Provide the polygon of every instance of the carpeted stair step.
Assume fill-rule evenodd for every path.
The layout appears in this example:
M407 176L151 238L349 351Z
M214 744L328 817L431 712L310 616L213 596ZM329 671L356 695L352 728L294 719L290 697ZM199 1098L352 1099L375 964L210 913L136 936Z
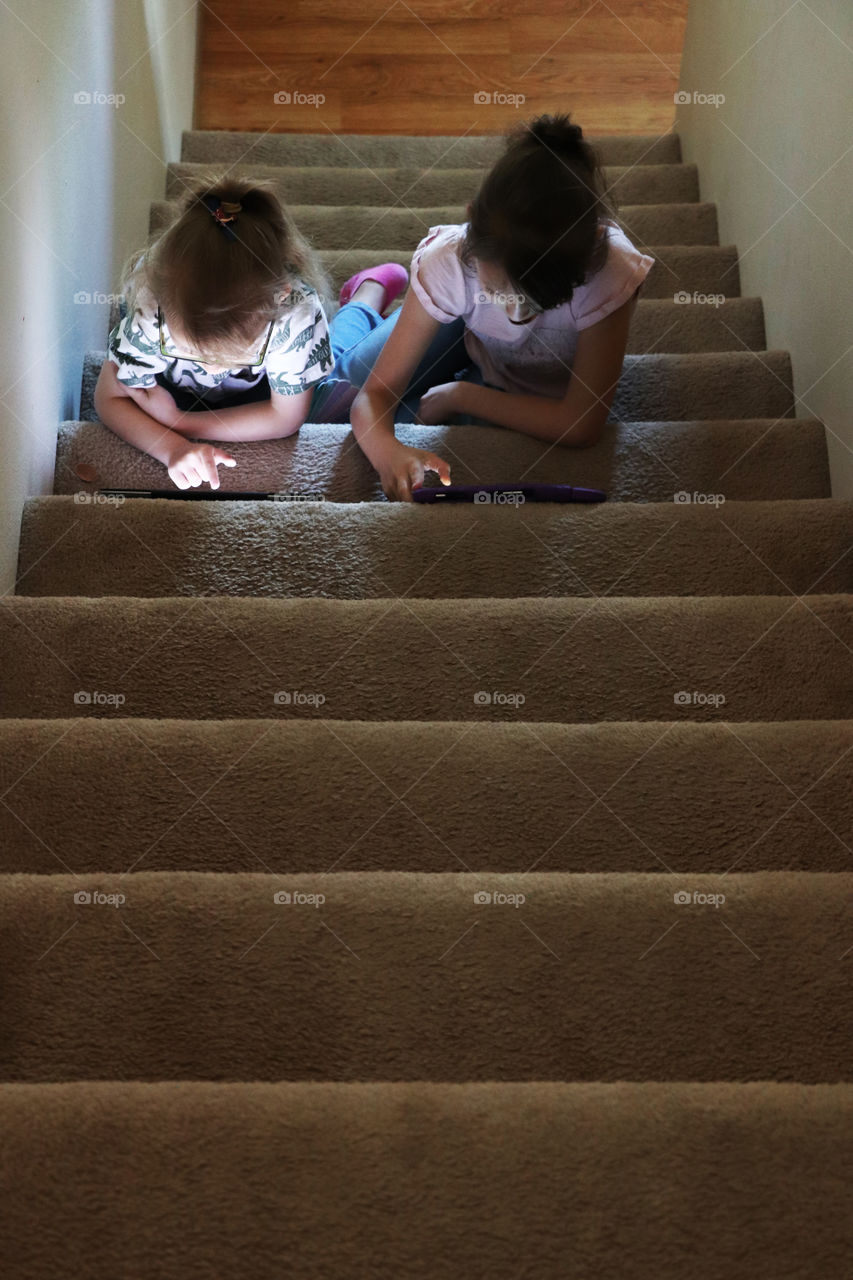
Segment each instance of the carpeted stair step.
M633 314L627 345L630 354L660 353L763 352L766 346L763 306L761 298L729 297L722 301L717 298L712 301L700 294L695 298L641 298Z
M289 717L355 719L558 721L583 724L604 720L766 720L853 718L853 595L627 598L613 594L597 599L574 598L341 600L214 597L146 599L119 597L9 597L0 611L0 704L6 717L60 718L80 714L189 718Z
M366 1273L388 1277L441 1276L496 1280L592 1280L608 1274L627 1280L710 1280L751 1274L758 1277L842 1277L853 1248L849 1198L853 1089L848 1084L727 1083L500 1084L102 1083L8 1086L0 1091L0 1116L8 1158L0 1191L8 1215L0 1255L7 1276L54 1278L59 1254L66 1275L115 1280L117 1258L124 1277L280 1280L285 1250L288 1272L305 1280L362 1280Z
M723 298L740 296L738 254L736 246L697 245L651 246L648 251L656 259L643 285L643 297L672 299L679 294L698 295L700 306L708 297ZM406 249L395 245L382 248L320 249L319 256L330 278L336 295L345 281L357 272L370 266L392 261L408 268L417 242L416 238Z
M849 872L853 801L849 778L853 720L746 723L635 722L594 724L304 720L155 720L94 718L0 721L0 872L12 873L122 876L129 871L270 872L279 874L345 872L672 872L682 875L796 871Z
M396 436L405 443L436 451L450 462L454 483L527 482L565 482L604 489L614 502L671 502L678 491L704 496L720 494L729 500L809 499L830 496L826 430L819 420L783 418L750 420L612 423L594 447L580 450L554 446L523 434L494 427L439 427L397 426ZM239 466L220 469L221 490L277 491L346 504L385 501L377 476L356 443L348 425L307 425L288 439L228 445ZM138 488L172 487L165 468L98 422L60 423L55 476L56 493L93 493L94 485L80 480L77 467L93 469L101 486ZM92 370L88 382L91 400Z
M849 910L853 873L650 874L456 873L205 874L139 871L122 876L7 875L0 878L2 967L0 1080L38 1083L54 1080L598 1080L843 1082L853 1079L849 1042L853 994L848 978L853 935ZM209 823L199 818L199 840Z
M853 502L828 499L763 502L567 505L529 503L509 510L488 503L425 509L411 504L297 502L91 501L55 496L28 500L23 515L17 595L236 596L362 598L398 596L437 598L544 596L695 596L853 592Z
M650 246L648 252L656 258L643 286L643 297L672 299L677 295L697 295L696 304L708 306L707 299L739 297L740 289L737 247L733 245L699 245ZM413 251L427 228L421 228L406 246L397 241L382 247L369 247L351 238L348 247L340 249L319 248L319 256L330 279L336 296L344 282L357 272L372 266L391 261L409 268Z
M357 206L289 205L289 212L302 232L317 248L366 249L392 244L399 248L414 247L433 225L466 222L465 204L427 208L395 207ZM714 245L719 243L716 206L712 203L665 204L625 206L619 209L619 221L638 248L650 244L675 245ZM168 226L178 212L178 203L164 201L151 204L150 231L157 232Z
M729 298L704 301L705 295L699 295L696 302L690 294L689 302L641 297L634 312L627 342L628 354L763 351L766 347L762 300L758 298ZM119 303L114 301L110 309L109 332L120 320ZM326 302L327 315L333 316L339 308L338 300L332 299Z
M414 164L436 166L449 164L488 167L499 157L504 147L504 134L455 136L443 135L375 135L316 133L204 131L185 131L182 137L182 161L210 164L235 165L243 163L274 165L377 167ZM672 131L661 135L589 135L588 139L596 149L601 163L614 165L679 164L681 156L679 136Z
M286 205L378 205L400 204L411 208L466 204L475 196L484 175L485 169L473 167L429 167L420 162L406 167L287 166L243 163L227 167L232 176L273 179L280 197ZM619 205L695 202L700 199L697 165L671 163L604 167L603 177ZM181 162L167 165L165 197L169 200L177 199L197 179L210 173L210 165Z
M303 205L289 206L289 210L300 229L317 248L366 248L390 243L400 246L416 245L431 226L446 223L462 223L466 221L465 204L428 209L395 207L379 210L374 206L338 207ZM712 203L692 203L624 206L619 209L619 221L631 239L638 245L715 245L719 243L716 205ZM175 205L153 204L162 225L174 214Z
M610 420L633 421L683 421L691 419L724 419L739 406L741 417L794 417L794 401L790 355L786 350L756 352L717 352L633 355L626 356L610 412ZM95 420L94 391L106 353L87 352L81 385L81 420Z

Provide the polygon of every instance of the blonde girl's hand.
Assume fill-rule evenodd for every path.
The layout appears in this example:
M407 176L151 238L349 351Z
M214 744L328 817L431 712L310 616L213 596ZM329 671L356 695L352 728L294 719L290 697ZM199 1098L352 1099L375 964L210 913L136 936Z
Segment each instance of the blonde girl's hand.
M221 465L233 467L237 465L236 459L215 445L198 442L187 442L177 446L171 453L167 466L169 476L179 489L195 488L207 481L212 489L218 489L220 485L217 467Z
M127 388L127 395L151 417L162 425L177 431L186 431L188 427L179 425L192 415L183 413L178 407L173 396L166 388L158 384L150 388Z
M443 484L450 484L450 466L444 459L431 451L419 449L394 441L393 445L382 453L376 465L383 491L388 499L412 502L412 489L422 486L426 471L435 471Z

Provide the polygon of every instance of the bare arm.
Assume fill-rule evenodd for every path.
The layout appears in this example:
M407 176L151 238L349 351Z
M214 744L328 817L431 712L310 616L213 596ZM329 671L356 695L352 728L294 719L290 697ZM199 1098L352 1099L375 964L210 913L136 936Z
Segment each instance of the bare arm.
M289 396L272 393L270 400L246 405L182 413L167 389L159 385L149 388L129 388L118 380L115 363L107 359L102 367L95 394L95 408L101 421L137 447L151 453L146 444L125 434L123 427L134 422L121 405L110 402L126 400L135 404L157 423L170 429L165 435L167 447L172 443L167 437L177 431L182 438L208 439L226 442L262 440L282 437L298 431L310 409L311 389ZM163 461L158 453L151 454Z
M100 421L129 443L167 466L174 451L186 443L183 437L170 429L170 415L167 400L176 414L175 402L165 389L159 386L150 389L129 389L117 379L116 365L107 358L102 366L94 395L94 407Z
M195 440L237 441L279 438L297 432L308 410L311 390L292 396L272 395L270 400L251 405L188 413L180 411L168 390L158 384L151 388L128 388L117 379L115 363L107 359L102 367L94 397L96 413L101 421L123 439L162 463L178 488L194 487L206 481L214 488L219 488L218 465L236 466L236 461L223 450L210 444L196 444Z
M356 397L351 410L351 422L354 435L362 450L378 472L387 496L411 501L411 489L422 482L424 470L436 470L444 483L450 482L450 469L445 460L428 451L410 448L397 441L394 431L394 412L440 324L430 316L411 289L407 293L398 319L365 384Z
M270 399L243 406L233 406L179 414L175 426L182 434L197 439L227 442L268 440L292 435L299 430L310 410L312 391L308 390L291 395L283 395L272 391Z
M236 466L236 460L222 450L213 445L189 441L167 425L176 419L177 411L174 401L165 388L129 389L117 380L115 364L107 359L101 370L94 398L96 412L101 421L123 439L163 464L176 487L184 489L208 482L213 489L219 487L218 465Z
M537 438L572 447L588 447L598 440L606 421L623 366L631 318L638 298L639 289L627 302L595 325L581 331L572 367L572 376L565 396L560 400L532 395L512 394L470 383L448 384L451 404L456 411L484 419Z

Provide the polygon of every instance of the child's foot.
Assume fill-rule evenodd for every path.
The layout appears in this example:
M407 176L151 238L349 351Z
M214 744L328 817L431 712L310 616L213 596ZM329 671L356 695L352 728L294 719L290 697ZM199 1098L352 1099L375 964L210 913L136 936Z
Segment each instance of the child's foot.
M396 263L386 263L378 266L368 268L350 278L343 286L340 293L341 306L352 300L357 300L370 306L382 316L390 305L408 286L408 274L405 268Z

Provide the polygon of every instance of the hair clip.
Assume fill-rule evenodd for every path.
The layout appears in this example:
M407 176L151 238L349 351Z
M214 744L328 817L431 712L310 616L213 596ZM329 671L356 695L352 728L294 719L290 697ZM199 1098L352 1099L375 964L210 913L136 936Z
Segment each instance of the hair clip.
M228 224L234 222L238 213L243 209L241 203L222 201L219 196L211 195L202 196L202 201L224 233L227 239L236 240L237 236Z

